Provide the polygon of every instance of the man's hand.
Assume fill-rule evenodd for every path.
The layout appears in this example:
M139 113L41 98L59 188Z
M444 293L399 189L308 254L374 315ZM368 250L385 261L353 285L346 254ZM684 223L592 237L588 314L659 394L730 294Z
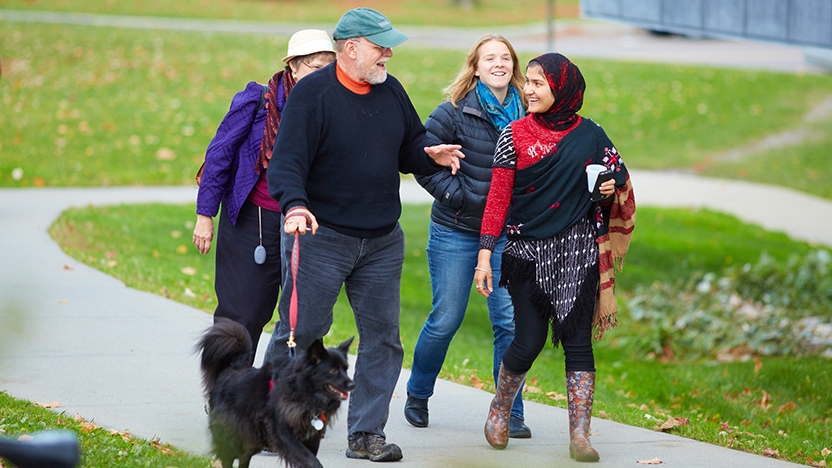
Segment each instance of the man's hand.
M306 208L298 206L291 209L286 213L284 224L284 232L290 235L295 235L296 232L301 235L305 235L307 231L311 229L311 233L314 235L318 228L318 224L314 215Z
M208 216L198 214L196 223L193 234L193 242L194 244L201 254L206 254L209 252L214 233L213 219Z
M462 145L440 144L435 146L425 147L424 150L436 163L442 166L449 167L454 176L460 167L460 163L459 159L465 157L463 153L460 150Z

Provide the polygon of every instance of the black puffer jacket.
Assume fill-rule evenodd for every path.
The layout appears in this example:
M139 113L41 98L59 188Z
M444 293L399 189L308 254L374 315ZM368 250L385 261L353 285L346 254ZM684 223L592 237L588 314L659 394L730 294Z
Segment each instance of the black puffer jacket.
M441 225L470 232L479 233L491 180L494 151L499 134L498 130L490 121L478 102L475 89L458 101L456 109L450 102L443 102L431 114L425 124L428 135L433 139L443 143L461 145L465 158L460 160L461 169L453 176L448 168L430 176L419 176L415 178L435 199L431 212L432 221Z

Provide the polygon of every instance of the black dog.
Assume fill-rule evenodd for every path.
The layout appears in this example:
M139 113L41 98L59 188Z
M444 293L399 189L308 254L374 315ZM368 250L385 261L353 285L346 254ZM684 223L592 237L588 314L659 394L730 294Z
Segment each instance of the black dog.
M250 336L244 327L228 319L219 319L205 333L195 349L202 352L201 363L205 392L209 402L209 422L214 452L222 463L223 468L231 468L234 460L239 458L239 468L247 468L253 455L265 449L278 454L291 468L322 467L316 456L320 441L338 409L355 385L347 373L348 366L347 355L352 338L335 348L325 349L322 340L316 340L305 350L299 350L295 357L283 356L266 363L259 369L250 366L252 353Z

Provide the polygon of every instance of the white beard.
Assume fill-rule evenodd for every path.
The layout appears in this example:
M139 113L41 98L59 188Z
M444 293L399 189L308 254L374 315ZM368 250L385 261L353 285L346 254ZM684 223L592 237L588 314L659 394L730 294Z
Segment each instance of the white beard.
M377 68L374 63L371 67L366 67L363 65L365 57L363 49L359 48L356 64L356 69L364 80L372 85L380 84L386 81L387 75L386 69Z

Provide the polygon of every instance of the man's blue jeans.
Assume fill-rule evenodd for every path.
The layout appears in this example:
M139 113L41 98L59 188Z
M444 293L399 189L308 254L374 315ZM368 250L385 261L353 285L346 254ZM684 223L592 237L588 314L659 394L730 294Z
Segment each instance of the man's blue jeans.
M402 366L403 350L400 338L400 291L402 267L404 258L404 234L398 224L391 233L381 237L365 239L344 235L322 226L314 236L310 233L299 237L299 265L297 283L298 311L295 339L299 349L305 349L313 340L325 336L332 325L333 309L343 284L352 308L359 337L354 377L356 386L350 397L347 422L349 439L362 432L385 436L384 431L389 412L389 406ZM290 265L294 237L284 233L282 237L284 292L281 296L278 309L281 320L272 335L266 355L267 358L286 351L290 328L289 307L293 289Z
M412 369L407 385L408 394L416 398L427 399L433 395L435 382L444 362L451 341L463 321L471 292L479 248L479 234L462 231L430 222L427 251L433 298L431 311L422 329L415 348ZM494 290L487 300L487 304L494 337L493 362L493 374L496 383L503 355L513 340L514 334L514 313L511 299L507 290L498 286L500 279L501 258L506 239L503 234L496 245L491 261L494 285ZM515 399L512 410L512 415L524 418L521 390Z

